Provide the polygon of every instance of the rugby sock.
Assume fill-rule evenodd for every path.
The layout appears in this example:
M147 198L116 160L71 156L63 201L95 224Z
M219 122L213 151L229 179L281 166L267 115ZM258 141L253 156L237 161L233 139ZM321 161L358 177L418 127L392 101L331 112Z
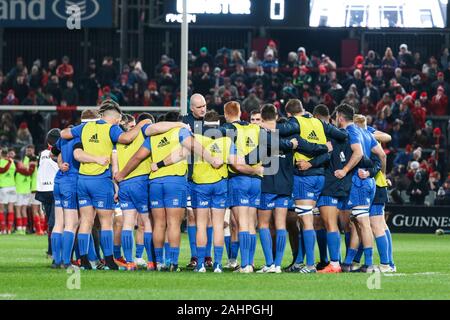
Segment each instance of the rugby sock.
M195 226L189 226L187 227L189 242L191 254L191 257L197 257L197 253L196 238L197 227Z
M178 261L180 250L180 248L178 247L170 247L170 256L171 264L176 265L178 265Z
M231 257L231 236L225 236L224 239L225 246L227 254L228 259L232 258Z
M269 266L273 264L272 242L272 240L269 228L267 228L263 228L259 230L260 234L260 240L264 255L266 264L266 266Z
M74 244L74 240L75 236L73 232L69 231L65 231L64 230L62 244L63 242L63 256L62 254L63 263L66 265L70 264L71 260L73 246Z
M144 232L144 243L143 247L145 247L147 254L148 261L153 261L152 244L152 233L150 232ZM142 256L142 251L144 250L141 250L141 258Z
M345 259L344 264L351 265L354 259L354 258L358 251L359 250L355 249L349 247L347 251L347 254Z
M239 248L239 241L233 241L231 242L230 255L230 259L237 259Z
M392 237L389 229L386 229L385 232L388 243L388 251L389 263L392 268L395 264L394 263L393 256L393 252Z
M315 230L303 230L303 236L305 245L306 257L306 262L307 266L312 266L315 264L315 260L314 253L316 237Z
M373 265L373 248L371 247L370 247L362 249L364 250L365 264L366 266L370 266Z
M132 230L122 230L121 237L121 242L123 249L125 258L127 262L128 263L134 262L133 261L133 254L132 256L133 250L133 245L134 241L133 232Z
M211 257L211 253L213 238L213 227L211 226L209 227L207 227L207 239L206 250L205 257Z
M249 258L250 240L250 236L248 231L244 232L239 232L239 241L241 252L241 266L242 268L246 267L249 263Z
M97 254L97 252L95 248L94 237L93 239L92 233L89 238L89 242L88 251L87 253L89 261L95 261L100 260Z
M168 265L171 263L171 255L170 246L168 242L165 242L164 245L164 256L165 264Z
M253 265L254 263L254 258L256 250L256 246L257 238L256 234L251 234L249 235L250 239L249 257L249 264Z
M80 256L83 256L88 254L89 240L90 234L79 233L77 237L78 239L78 246L80 254Z
M223 251L223 246L214 246L214 262L217 264L222 265Z
M1 233L3 231L5 231L6 226L4 213L2 212L0 212L0 229Z
M358 248L358 250L356 256L355 256L353 261L359 263L360 263L362 255L364 251L363 252L363 247L362 243L361 243Z
M351 233L349 232L345 232L345 237L346 253L350 247L350 245Z
M77 239L75 242L74 240L74 250L73 250L75 254L76 260L79 260L81 255L80 254L78 243Z
M17 217L15 220L15 224L16 230L21 230L22 228L22 221L21 217Z
M118 259L122 256L121 249L121 245L114 245L113 247L113 251L114 259Z
M305 249L304 239L302 235L302 232L299 232L298 237L298 251L297 256L295 262L296 264L300 264L304 263Z
M7 229L8 231L12 231L12 227L14 223L14 212L9 212L7 216Z
M199 269L203 265L204 265L205 256L206 252L206 247L201 247L197 246L197 250L198 264L197 268Z
M155 247L155 258L157 263L163 263L163 248L159 248Z
M316 230L317 240L318 245L319 249L320 257L320 261L323 262L327 263L328 262L327 245L327 233L326 229L319 229L321 230Z
M142 258L145 246L145 232L144 235L144 244L136 244L136 251L135 255L137 259Z
M53 232L51 236L52 250L52 254L54 262L58 265L61 264L62 260L62 235L61 233Z
M105 257L105 258L113 255L113 230L101 230L100 233L100 241L103 253Z
M276 230L276 251L275 262L275 266L281 266L282 261L286 245L287 233L288 232L284 229L280 230Z
M327 243L331 262L338 262L340 259L340 237L339 232L328 232L327 235Z
M386 234L382 235L384 236L376 237L375 239L377 247L378 252L380 257L380 263L386 265L388 265L390 261L389 262L388 246L388 242Z
M34 215L34 219L33 217L35 231L38 233L41 233L42 231L40 220L40 217L36 215L35 217Z
M22 217L22 226L23 230L26 230L27 229L28 221L28 217Z

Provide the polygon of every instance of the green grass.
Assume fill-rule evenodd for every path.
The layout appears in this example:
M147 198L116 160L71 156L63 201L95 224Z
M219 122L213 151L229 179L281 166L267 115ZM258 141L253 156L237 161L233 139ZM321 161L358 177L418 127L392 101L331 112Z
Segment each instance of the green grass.
M399 273L392 275L380 275L380 289L369 290L367 286L368 274L332 274L328 275L276 274L234 274L227 272L223 274L196 274L192 272L170 273L145 272L141 271L129 273L122 271L81 271L81 290L69 290L66 285L69 276L65 270L53 270L49 268L50 262L45 256L46 238L34 236L0 236L0 299L172 299L251 299L255 300L274 299L450 299L450 237L446 236L398 234L394 236L395 258ZM188 241L183 234L180 260L183 267L189 258ZM258 243L255 265L263 265L263 255ZM289 263L290 255L287 247L284 265Z

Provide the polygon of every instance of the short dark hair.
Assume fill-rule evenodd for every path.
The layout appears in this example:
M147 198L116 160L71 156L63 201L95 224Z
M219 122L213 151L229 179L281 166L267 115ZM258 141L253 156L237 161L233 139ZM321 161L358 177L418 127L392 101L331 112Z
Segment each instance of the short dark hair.
M250 113L250 116L257 114L261 114L261 110L259 109L254 109L256 110L252 110Z
M122 119L121 121L127 124L131 122L135 121L135 118L132 116L128 114L122 114Z
M170 111L168 112L167 112L164 118L165 121L172 122L179 122L181 119L180 113L176 111Z
M262 106L261 111L261 118L266 121L269 121L276 120L278 112L277 113L277 108L272 104L266 104Z
M320 105L315 106L313 112L313 116L317 116L316 115L323 117L329 117L330 115L329 110L327 106L323 104L318 104Z
M204 121L211 122L216 122L220 120L219 115L216 111L212 110L207 112L206 113L204 117Z
M305 112L304 111L304 109L302 103L299 99L290 99L287 103L285 107L286 112L291 114L294 115Z
M47 133L46 140L49 145L53 147L56 143L59 138L60 138L61 134L61 130L58 128L53 128Z
M344 103L343 103L336 108L336 113L342 114L343 117L348 121L353 121L353 119L355 111L353 107L348 104Z
M138 123L142 121L143 120L150 119L152 123L155 123L155 119L153 115L149 113L145 112L138 114L137 121Z
M122 112L118 103L111 99L105 99L101 104L99 110L100 115L103 115L105 112L110 111L114 111L122 115Z

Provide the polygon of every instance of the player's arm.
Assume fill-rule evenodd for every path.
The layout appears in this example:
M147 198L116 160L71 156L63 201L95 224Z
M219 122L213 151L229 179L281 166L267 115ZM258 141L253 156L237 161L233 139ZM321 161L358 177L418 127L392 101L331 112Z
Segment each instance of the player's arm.
M185 128L189 130L191 130L190 129L189 125L181 122L157 122L159 123L152 124L146 127L145 130L145 135L147 136L151 136L161 134L175 128Z
M317 156L309 161L301 160L296 162L296 165L299 170L304 171L308 170L312 168L318 168L322 167L327 163L329 162L331 157L329 153L328 152Z
M115 126L111 127L111 131L110 132L111 136L111 140L115 143L117 143L117 142L122 144L127 145L134 141L134 140L138 135L141 131L144 126L150 124L150 120L146 119L141 121L132 129L126 132L124 132L119 128L121 127Z
M351 171L361 160L363 156L363 152L362 147L360 143L355 143L351 144L352 154L352 155L347 164L340 170L336 170L335 172L335 176L339 179L341 179L345 177L349 171Z
M150 149L146 146L146 142L144 142L144 143L140 148L131 158L122 170L117 173L114 177L114 179L118 182L120 182L127 176L135 169L136 169L141 162L148 158L151 154L151 153Z
M62 130L60 134L61 134L61 138L65 139L66 140L70 140L74 138L73 134L72 133L71 128L66 128Z
M112 171L113 177L119 171L118 160L117 150L113 150L111 158Z
M169 166L179 162L186 159L189 154L190 154L189 150L184 147L179 150L174 151L164 159L161 161L157 163L152 163L151 166L151 170L154 172L163 167Z
M25 176L31 176L33 173L36 166L34 162L31 162L28 168L24 166L20 161L16 166L16 172L21 174Z
M311 143L297 135L296 138L298 142L297 152L310 156L315 157L329 152L332 151L331 143L327 144L321 144Z
M81 143L78 143L74 145L74 148L73 153L75 160L76 160L81 163L96 163L102 166L105 166L109 164L111 160L109 157L103 156L95 156L88 153L83 150L83 147Z
M385 153L380 144L377 143L371 150L373 154L377 156L381 162L381 172L384 174L386 174L386 160L387 158Z
M300 132L300 127L296 119L294 118L290 118L289 121L282 123L277 123L276 128L278 130L281 137L286 137L301 133Z
M322 121L322 122L324 129L325 134L328 138L333 139L334 139L341 142L345 141L348 137L348 133L344 130L341 130L330 124L326 123Z
M375 177L377 173L381 170L381 161L377 155L372 154L370 158L367 158L365 155L361 161L358 166L362 168L365 168L368 172L370 177Z
M192 152L196 155L200 157L205 161L212 165L214 168L218 168L222 166L223 164L223 160L219 158L213 157L212 156L209 151L204 148L192 135L189 131L189 133L183 133L183 136L180 137L181 142L180 140L181 145Z
M259 175L263 174L263 170L264 170L262 166L257 166L253 167L249 165L246 164L244 158L236 155L230 155L228 159L228 163L232 168L235 171L248 175Z
M0 167L0 173L6 173L10 168L13 161L12 160L8 158L5 167Z
M388 134L384 132L376 130L373 134L376 140L380 142L381 143L389 143L392 139L391 135Z

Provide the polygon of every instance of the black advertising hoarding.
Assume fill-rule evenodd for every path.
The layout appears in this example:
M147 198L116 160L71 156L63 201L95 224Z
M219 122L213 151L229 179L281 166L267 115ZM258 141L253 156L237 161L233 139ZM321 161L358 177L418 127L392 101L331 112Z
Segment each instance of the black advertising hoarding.
M450 207L446 206L434 206L430 207L426 206L398 205L387 205L386 210L386 214L388 217L387 223L391 231L395 233L434 233L438 229L450 229Z

